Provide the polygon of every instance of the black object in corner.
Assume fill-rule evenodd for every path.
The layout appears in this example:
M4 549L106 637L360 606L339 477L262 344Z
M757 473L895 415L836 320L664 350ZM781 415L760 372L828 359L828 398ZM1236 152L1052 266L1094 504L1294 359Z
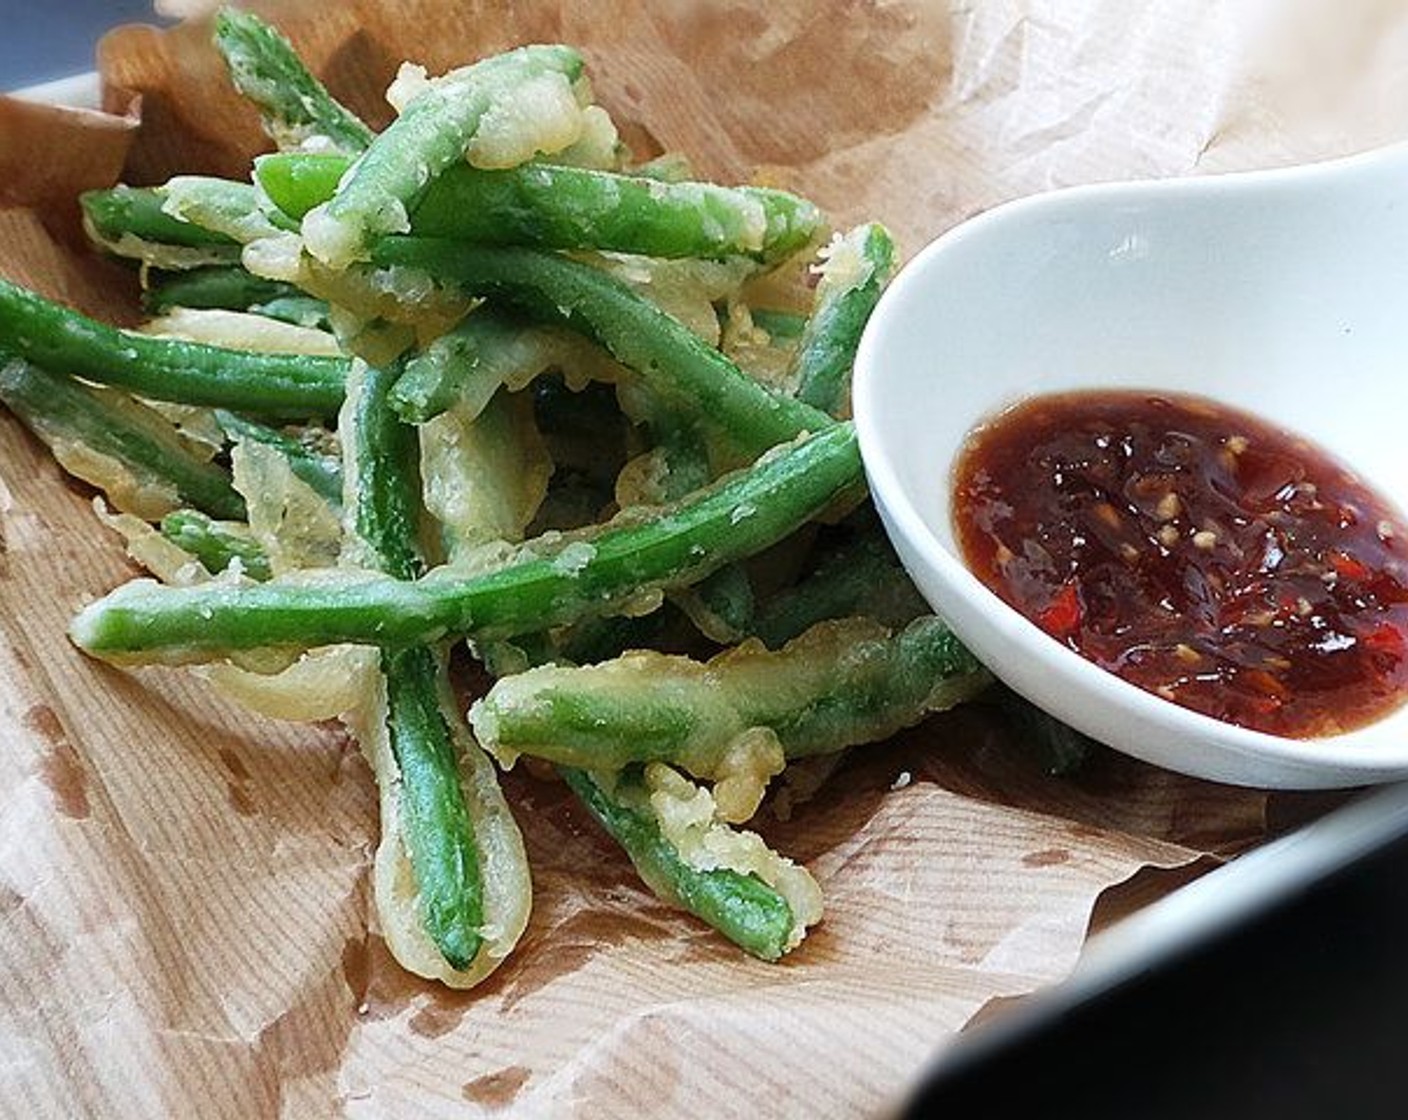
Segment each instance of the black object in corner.
M961 1037L909 1101L904 1117L1037 1115L1154 1120L1165 1118L1307 1120L1408 1118L1408 787L1396 787L1349 804L1313 826L1297 852L1243 858L1207 877L1228 876L1224 891L1248 891L1253 901L1226 908L1205 891L1209 918L1178 939L1152 937L1113 968L1089 970Z

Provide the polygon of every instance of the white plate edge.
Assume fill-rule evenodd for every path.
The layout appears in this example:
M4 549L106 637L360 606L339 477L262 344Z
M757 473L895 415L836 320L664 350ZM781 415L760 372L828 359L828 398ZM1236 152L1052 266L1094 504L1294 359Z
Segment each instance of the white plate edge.
M101 87L98 72L86 71L65 77L9 91L8 95L22 100L68 107L98 110L101 106Z

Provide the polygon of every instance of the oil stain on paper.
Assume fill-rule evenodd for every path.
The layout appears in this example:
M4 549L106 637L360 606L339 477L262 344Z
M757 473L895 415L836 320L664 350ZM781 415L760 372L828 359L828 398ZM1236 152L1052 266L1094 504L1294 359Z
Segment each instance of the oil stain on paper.
M46 704L36 704L28 709L24 717L25 726L45 741L45 748L40 767L41 778L54 797L56 807L63 816L78 820L89 818L91 811L87 792L88 778L82 759L69 740L55 711Z

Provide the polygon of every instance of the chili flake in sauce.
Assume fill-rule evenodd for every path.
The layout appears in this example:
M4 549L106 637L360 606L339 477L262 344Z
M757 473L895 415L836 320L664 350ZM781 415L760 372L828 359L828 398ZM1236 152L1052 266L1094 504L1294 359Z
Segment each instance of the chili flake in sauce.
M1408 542L1400 515L1325 451L1242 412L1198 397L1099 391L1049 395L1027 401L972 432L955 468L953 510L958 542L968 566L996 593L1058 640L1102 667L1172 702L1238 725L1297 739L1334 734L1370 722L1400 704L1408 678Z

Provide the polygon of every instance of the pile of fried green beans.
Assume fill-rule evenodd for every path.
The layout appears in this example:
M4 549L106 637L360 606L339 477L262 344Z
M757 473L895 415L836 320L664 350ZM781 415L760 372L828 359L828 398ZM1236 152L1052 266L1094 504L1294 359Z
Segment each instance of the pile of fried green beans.
M378 135L331 96L277 31L249 13L226 9L216 16L214 43L279 151L258 158L246 183L184 175L158 188L113 187L82 198L87 231L101 250L139 262L151 328L120 331L0 280L0 401L125 516L123 532L168 562L83 609L70 634L84 652L121 665L215 663L277 695L319 651L376 651L345 663L367 695L335 712L304 696L299 711L343 716L369 755L381 790L382 832L374 890L389 944L406 968L463 988L483 977L511 950L526 922L532 891L522 842L494 771L525 754L553 767L657 893L765 961L794 949L821 913L811 876L741 828L787 763L879 740L987 689L991 678L916 596L870 510L848 408L850 367L862 329L897 261L888 233L876 222L834 236L816 206L788 191L688 181L661 163L635 163L590 97L580 56L568 46L525 46L431 79L404 74L392 89L399 116ZM469 649L493 682L466 713L449 680L456 649ZM705 314L706 328L674 311L680 290ZM554 120L524 122L522 105L553 105Z

